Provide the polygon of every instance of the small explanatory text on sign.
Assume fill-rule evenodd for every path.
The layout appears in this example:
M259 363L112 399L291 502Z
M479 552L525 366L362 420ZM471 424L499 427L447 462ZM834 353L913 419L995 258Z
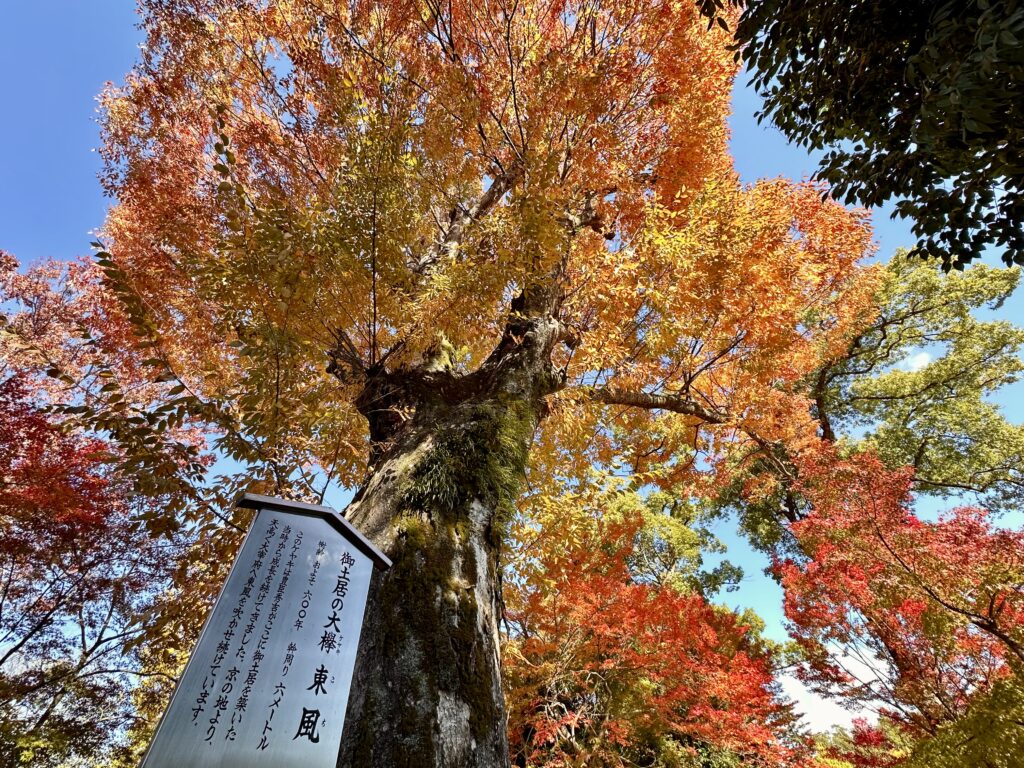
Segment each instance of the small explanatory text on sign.
M295 765L311 768L335 765L373 562L320 517L260 509L143 764L144 768L218 768Z

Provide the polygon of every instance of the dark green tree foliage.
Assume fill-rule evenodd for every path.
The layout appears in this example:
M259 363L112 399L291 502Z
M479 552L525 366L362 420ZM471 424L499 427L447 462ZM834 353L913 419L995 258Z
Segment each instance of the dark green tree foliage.
M915 252L941 257L945 268L961 268L991 246L999 248L1006 263L1024 264L1024 160L1020 152L1024 130L1024 6L1019 0L911 0L907 3L872 0L750 0L736 29L737 42L765 104L763 113L792 140L810 149L826 149L818 173L844 201L876 206L895 198L898 215L912 219L918 242ZM704 0L700 8L710 15L723 0Z

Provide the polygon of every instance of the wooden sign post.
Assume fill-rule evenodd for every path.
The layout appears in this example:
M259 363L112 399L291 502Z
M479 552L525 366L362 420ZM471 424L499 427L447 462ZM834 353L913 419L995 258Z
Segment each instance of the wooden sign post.
M336 512L328 508L246 493L237 505L257 510L254 519L142 763L142 768L335 768L370 580L374 566L389 568L392 563Z

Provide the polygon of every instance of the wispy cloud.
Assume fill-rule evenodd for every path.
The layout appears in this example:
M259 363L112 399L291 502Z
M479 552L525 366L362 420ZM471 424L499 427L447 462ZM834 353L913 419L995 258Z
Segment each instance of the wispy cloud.
M923 351L915 354L907 358L900 363L900 367L910 372L916 372L921 370L931 362L932 358L928 352Z
M876 720L874 713L865 709L852 710L845 708L835 701L822 697L809 689L795 677L787 674L782 676L780 680L783 691L794 703L796 711L803 716L803 721L813 732L829 732L835 725L850 728L854 719L860 717L872 721Z

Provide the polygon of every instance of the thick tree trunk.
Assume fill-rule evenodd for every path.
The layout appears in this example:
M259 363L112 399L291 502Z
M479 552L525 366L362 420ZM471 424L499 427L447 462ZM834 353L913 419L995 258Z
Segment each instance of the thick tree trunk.
M554 388L548 362L554 327L535 322L495 355L480 371L465 377L429 370L383 377L365 393L361 405L376 445L373 474L345 515L394 561L393 569L375 577L367 608L338 765L348 768L409 768L502 767L509 765L505 712L499 665L500 577L498 559L502 540L524 472L528 450L543 409L543 396ZM403 421L394 414L410 412L415 414Z

